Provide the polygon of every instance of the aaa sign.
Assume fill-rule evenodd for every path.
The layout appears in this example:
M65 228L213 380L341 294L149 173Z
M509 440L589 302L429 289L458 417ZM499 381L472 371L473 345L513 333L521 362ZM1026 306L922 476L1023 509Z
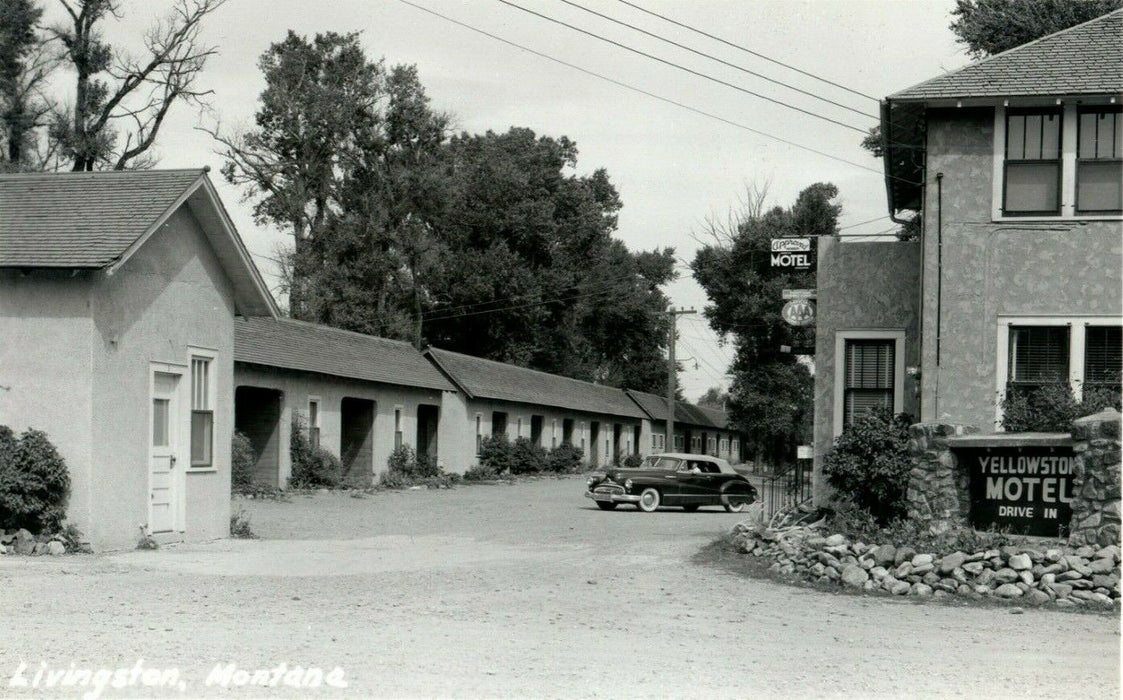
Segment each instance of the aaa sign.
M784 320L790 325L800 327L812 325L815 321L815 307L814 302L806 299L795 299L787 302L782 309L781 313Z

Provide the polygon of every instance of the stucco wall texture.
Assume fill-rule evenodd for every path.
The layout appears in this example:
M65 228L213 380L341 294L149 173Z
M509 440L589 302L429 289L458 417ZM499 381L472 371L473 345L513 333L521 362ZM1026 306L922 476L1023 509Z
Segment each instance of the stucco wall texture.
M920 243L893 240L870 242L844 242L837 238L821 238L819 242L817 269L817 294L813 487L817 502L827 494L822 475L822 459L834 441L835 375L843 370L841 358L835 358L836 335L841 331L905 331L904 366L915 367L919 363ZM916 416L918 407L917 386L915 378L907 374L903 378L903 406L896 409Z
M994 109L931 110L929 111L923 264L924 271L922 420L969 424L988 434L996 430L997 343L999 316L1040 316L1123 315L1123 221L1053 220L1044 222L992 221ZM940 367L936 363L937 311L940 319ZM938 206L937 173L942 173L942 217ZM942 239L942 272L937 266ZM942 218L942 233L937 230L937 220Z
M274 389L284 393L279 424L279 462L278 485L284 486L291 475L290 434L294 411L307 421L309 397L317 397L320 402L320 445L335 455L340 456L342 431L342 399L348 397L374 401L372 477L376 482L380 473L386 471L389 457L394 448L395 410L401 410L400 428L404 443L416 448L417 406L424 404L440 407L442 403L441 391L375 383L240 363L235 366L235 386ZM453 447L451 439L447 439L444 431L445 417L442 409L438 425L438 462L447 470L461 472L468 466L449 459ZM239 407L238 410L250 410L251 407Z
M153 362L182 373L179 398L185 408L190 400L190 362L194 349L213 355L214 456L211 468L190 469L190 414L179 410L177 466L181 516L177 525L186 540L203 540L226 536L229 524L229 465L232 425L233 325L234 306L232 288L193 215L181 208L115 273L33 271L27 274L0 272L0 338L0 422L18 429L30 426L46 431L66 460L73 480L67 518L81 529L97 550L133 547L148 521L151 382Z

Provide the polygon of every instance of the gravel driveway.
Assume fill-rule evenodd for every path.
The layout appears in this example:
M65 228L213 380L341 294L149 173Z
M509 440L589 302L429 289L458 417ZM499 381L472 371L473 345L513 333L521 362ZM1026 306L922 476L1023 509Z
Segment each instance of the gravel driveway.
M581 496L582 481L570 479L432 491L384 493L361 499L335 494L296 496L292 502L238 501L262 539L84 557L0 559L0 695L32 691L8 686L22 658L27 678L43 661L52 669L103 667L179 668L184 684L165 695L308 695L307 689L205 686L216 662L251 670L280 664L343 668L347 689L320 688L317 696L618 697L627 696L768 697L1119 697L1119 621L1108 616L935 605L816 592L737 576L691 561L696 552L743 517L713 509L643 514L629 507L603 513ZM152 688L111 690L112 694L150 695Z

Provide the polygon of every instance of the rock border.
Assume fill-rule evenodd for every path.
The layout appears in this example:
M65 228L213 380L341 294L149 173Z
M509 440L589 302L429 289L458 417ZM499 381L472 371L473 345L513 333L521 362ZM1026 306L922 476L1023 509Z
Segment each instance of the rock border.
M735 526L731 536L739 552L772 561L767 569L779 575L818 584L834 585L851 591L937 599L957 596L964 599L1016 601L1026 605L1107 610L1120 609L1120 549L1117 545L1069 547L1053 543L1009 545L980 551L945 553L919 552L912 547L851 542L843 533L826 535L815 525L773 529L747 520Z

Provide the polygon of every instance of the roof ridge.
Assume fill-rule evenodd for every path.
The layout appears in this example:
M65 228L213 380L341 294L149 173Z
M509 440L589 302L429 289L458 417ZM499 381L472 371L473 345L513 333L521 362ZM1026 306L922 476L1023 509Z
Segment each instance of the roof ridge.
M413 345L406 341L398 340L354 331L320 323L306 321L289 317L278 317L274 319L267 317L254 317L254 320L273 321L306 327L317 330L325 330L353 336L368 340L376 340L392 344L405 346L413 349Z
M440 348L430 345L429 350L437 351L448 354L464 357L475 360L538 374L553 378L566 380L583 384L601 389L606 389L626 394L627 390L619 388L566 376L543 371L514 364L490 359Z
M1023 50L1034 45L1097 22L1102 21L1116 14L1123 14L1123 7L1100 16L1035 39L990 56L979 59L953 70L924 80L920 82L894 92L887 99L900 94L910 92L930 82L951 77L970 69L987 64L995 60Z
M87 171L35 171L0 173L0 179L27 179L39 177L46 179L72 176L77 177L138 175L154 173L210 173L210 166L201 166L193 168L179 168L136 170L109 170Z

